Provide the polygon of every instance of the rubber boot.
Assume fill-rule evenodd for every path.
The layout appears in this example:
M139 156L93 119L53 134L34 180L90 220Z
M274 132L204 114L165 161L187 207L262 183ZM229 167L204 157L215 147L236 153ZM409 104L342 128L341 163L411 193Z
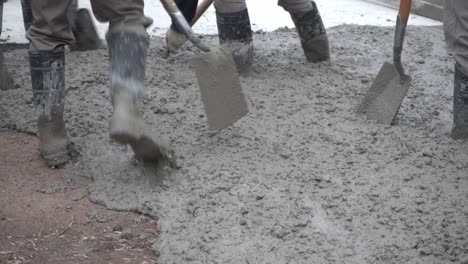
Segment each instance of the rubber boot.
M106 37L109 49L110 68L111 93L113 108L113 112L109 125L110 137L119 143L124 144L129 144L135 153L136 158L147 161L156 161L165 158L174 164L174 159L173 152L170 148L167 140L152 134L151 130L147 126L144 121L140 109L139 104L140 98L143 92L145 73L146 54L149 43L148 37L132 32L110 32Z
M228 45L233 54L233 58L240 71L249 67L251 64L253 56L253 42L251 26L248 11L247 9L234 13L216 13L219 39L221 45Z
M37 121L40 143L40 154L47 162L49 166L58 166L64 164L69 160L68 151L69 140L65 128L63 117L65 93L65 56L64 51L54 52L30 52L29 55L34 104L38 115Z
M0 90L9 90L14 88L14 83L12 78L8 72L4 64L4 60L3 53L0 49Z
M327 34L316 4L314 1L312 1L313 9L309 11L305 12L297 13L291 13L291 17L296 27L296 29L300 38L302 47L307 60L311 62L318 62L325 61L330 59L329 44Z
M453 107L453 123L452 135L451 133L453 139L468 139L468 77L463 71L461 65L457 64L455 66L454 86Z

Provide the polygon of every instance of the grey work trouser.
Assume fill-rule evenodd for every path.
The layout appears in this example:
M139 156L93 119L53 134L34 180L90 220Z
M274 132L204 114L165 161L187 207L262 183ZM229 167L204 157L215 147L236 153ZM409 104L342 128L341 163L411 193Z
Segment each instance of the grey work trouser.
M26 36L30 42L30 51L51 51L63 48L64 45L73 45L74 39L69 20L67 17L67 12L73 3L73 0L37 0L31 1L31 5L34 21L32 25L27 32ZM131 31L149 37L145 28L152 24L152 19L145 17L143 12L144 4L143 0L91 0L92 9L97 20L103 22L109 22L109 32L120 31Z
M222 13L233 13L241 11L247 8L245 0L215 0L214 3L217 12ZM291 13L306 12L312 10L312 5L310 0L278 0L278 5L282 7L287 11Z
M31 6L31 0L21 0L22 10L23 19L25 30L27 31L32 24L33 22L33 18ZM70 25L71 23L72 27L76 17L76 12L78 9L78 0L72 0L72 1L68 9L67 15Z
M445 0L444 21L444 25L445 37L448 51L453 54L456 63L457 63L462 67L465 74L468 75L468 0Z

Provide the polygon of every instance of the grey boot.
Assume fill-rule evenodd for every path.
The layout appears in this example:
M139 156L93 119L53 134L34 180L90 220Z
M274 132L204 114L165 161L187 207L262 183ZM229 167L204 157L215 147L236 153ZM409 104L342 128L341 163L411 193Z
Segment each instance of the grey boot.
M216 13L219 39L221 45L228 45L233 53L233 58L236 64L241 70L245 67L248 67L251 63L253 56L253 48L252 33L248 11L247 9L234 13Z
M0 49L0 90L9 90L14 88L14 85L13 80L7 70L4 64L4 60L3 53Z
M53 52L44 52L30 52L29 55L34 104L38 115L37 121L40 143L40 153L50 166L58 166L64 164L69 160L68 151L69 140L65 128L63 117L65 94L65 55L63 51Z
M312 1L313 9L309 11L305 12L297 13L291 13L291 17L296 27L298 33L301 40L301 44L305 55L308 61L312 62L316 62L325 61L330 59L329 44L327 34L316 4L314 1Z
M468 139L468 76L464 74L463 70L461 65L457 64L455 66L454 88L453 105L453 120L452 139Z
M137 158L150 161L157 161L164 157L174 163L173 153L169 146L168 141L153 134L143 119L139 104L144 88L146 55L149 42L148 37L132 32L110 32L106 37L109 49L111 92L113 108L113 114L110 120L110 135L112 139L122 144L130 144Z

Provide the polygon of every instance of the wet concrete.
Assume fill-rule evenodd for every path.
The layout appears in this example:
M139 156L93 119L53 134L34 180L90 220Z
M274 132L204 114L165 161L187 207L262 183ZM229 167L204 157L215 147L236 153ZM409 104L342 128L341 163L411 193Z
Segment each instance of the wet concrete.
M90 188L92 200L113 209L139 211L158 218L160 237L154 248L160 256L158 263L464 263L468 260L467 220L468 180L468 142L450 139L453 79L453 62L445 53L442 33L432 28L408 28L405 46L405 64L413 82L393 126L380 126L354 113L384 61L391 61L393 29L362 26L342 26L328 29L332 58L331 63L307 64L294 30L279 30L275 32L254 34L255 56L251 73L241 78L250 113L230 127L216 134L209 132L191 59L200 53L189 45L166 61L160 58L164 39L152 39L148 62L145 94L142 103L146 120L155 132L169 137L181 168L162 172L131 163L132 151L109 141L107 128L111 110L108 87L106 51L98 51L68 54L66 114L67 128L81 155L78 161L67 166L73 173L95 179ZM6 63L16 70L12 75L22 88L0 92L0 105L7 112L0 121L1 128L13 123L17 130L36 131L25 50L6 52ZM204 36L210 45L217 45L217 37Z

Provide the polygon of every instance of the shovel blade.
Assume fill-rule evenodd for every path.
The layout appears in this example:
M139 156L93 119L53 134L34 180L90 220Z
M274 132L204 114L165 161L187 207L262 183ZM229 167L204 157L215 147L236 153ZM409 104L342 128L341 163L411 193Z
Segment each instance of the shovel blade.
M411 82L411 77L407 75L402 76L401 77L393 63L385 62L365 97L363 101L358 107L357 112L366 115L369 120L374 120L381 124L390 125L395 117L408 90Z
M229 49L225 47L221 47L204 54L200 57L195 59L195 68L202 99L210 130L220 130L231 125L248 113L248 109L245 97L242 91L239 76L231 53Z

